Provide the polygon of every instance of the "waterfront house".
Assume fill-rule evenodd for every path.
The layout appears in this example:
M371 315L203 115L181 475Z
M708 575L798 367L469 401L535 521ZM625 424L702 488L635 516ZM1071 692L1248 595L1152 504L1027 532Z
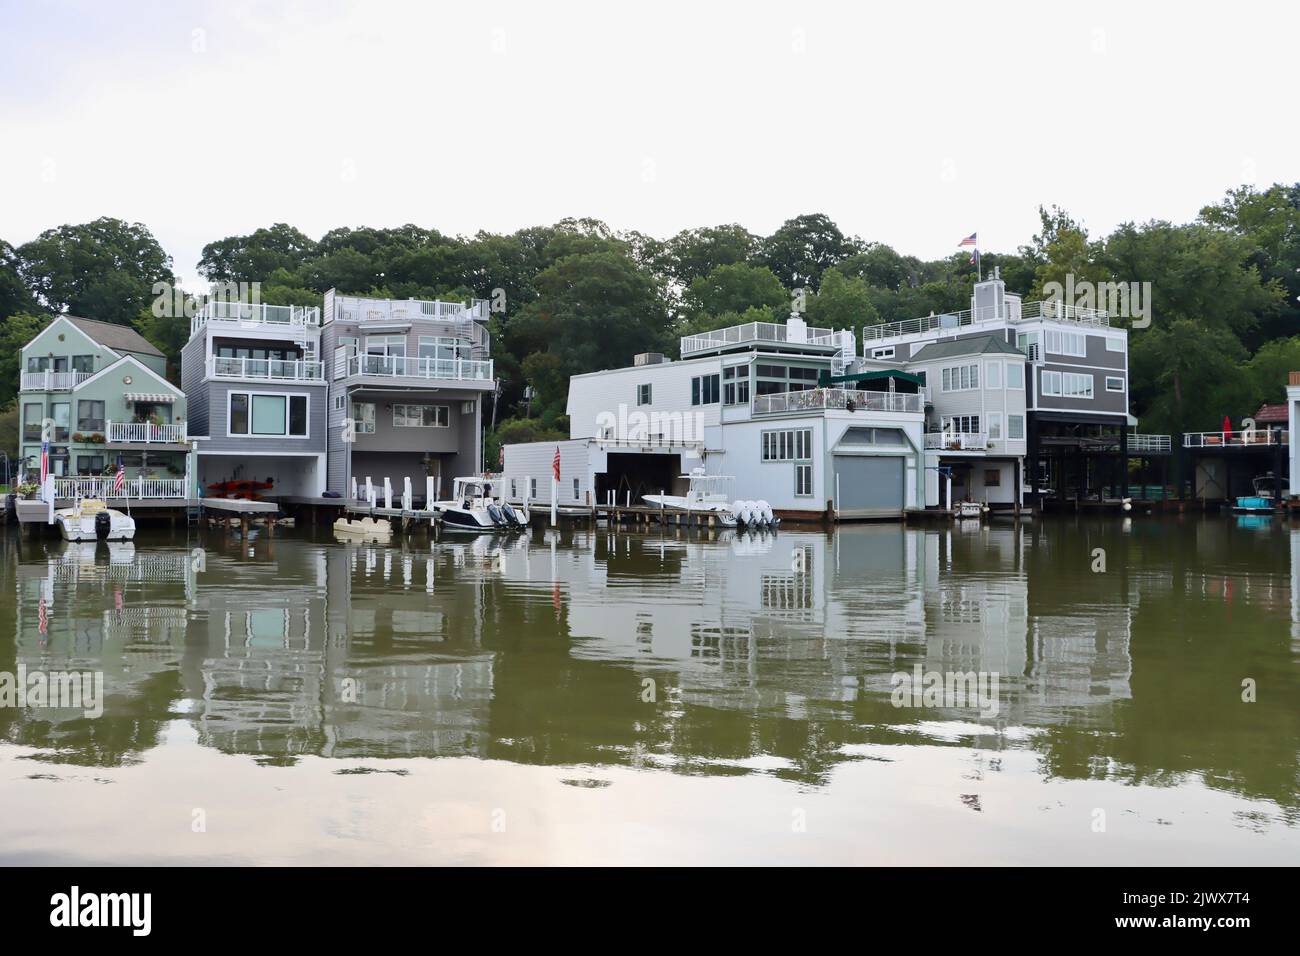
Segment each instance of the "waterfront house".
M320 312L319 308L212 301L207 302L191 320L190 338L182 349L182 380L190 405L190 434L198 440L198 480L201 494L220 498L227 482L258 482L260 495L319 496L325 489L327 442L325 431L328 388L320 355Z
M644 493L685 493L681 476L696 468L736 478L731 498L766 500L779 516L822 519L830 510L840 517L896 516L924 505L923 408L916 378L894 368L853 383L837 384L856 357L852 332L809 327L794 314L786 323L750 323L682 337L679 361L651 353L639 356L632 366L571 377L569 391L570 440L561 449L560 504L605 503L611 494L636 504ZM521 482L527 481L534 496L548 501L554 443L506 446L503 479L507 498L523 498Z
M39 474L43 423L50 420L49 471L55 478L55 497L67 498L82 494L108 495L119 458L127 476L127 494L135 498L184 499L189 491L192 456L188 437L187 402L184 393L165 379L166 363L161 352L130 327L66 315L56 317L22 349L19 403L21 407L21 452L28 476Z
M477 474L482 468L481 428L484 396L495 390L486 301L458 302L382 299L341 295L330 289L325 295L320 341L329 381L328 437L328 489L345 495L369 478L378 486L388 477L397 495L408 477L415 496L423 497L427 478L432 478L437 498L449 494L454 477Z

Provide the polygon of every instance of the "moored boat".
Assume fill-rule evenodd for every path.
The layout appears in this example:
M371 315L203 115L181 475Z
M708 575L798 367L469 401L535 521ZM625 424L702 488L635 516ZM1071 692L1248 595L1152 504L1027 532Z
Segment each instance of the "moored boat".
M69 541L129 541L133 539L136 523L128 514L108 507L104 500L96 498L81 498L74 506L56 510L53 515L63 538Z
M724 489L735 479L731 476L706 475L702 468L695 468L690 475L682 476L688 480L688 490L686 496L664 495L643 495L643 500L652 505L674 512L683 512L705 518L711 518L721 527L736 527L737 519Z
M434 502L430 507L440 515L444 531L476 533L480 532L519 531L527 527L529 520L528 512L521 506L513 506L508 502L498 502L492 495L492 483L489 479L476 477L460 477L453 480L453 493L450 499Z

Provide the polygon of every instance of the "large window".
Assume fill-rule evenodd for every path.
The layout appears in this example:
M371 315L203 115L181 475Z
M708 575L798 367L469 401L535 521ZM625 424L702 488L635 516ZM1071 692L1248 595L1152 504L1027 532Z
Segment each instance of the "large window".
M1050 371L1046 370L1042 373L1041 384L1041 391L1043 396L1059 396L1061 393L1061 373L1056 371Z
M71 360L73 372L93 373L94 369L94 355L74 355Z
M1015 414L1009 414L1007 418L1007 434L1008 440L1024 440L1024 416Z
M976 434L980 432L980 415L972 416L948 416L941 419L942 431L946 433L959 433Z
M1016 361L1006 363L1006 388L1014 390L1023 390L1025 386L1025 367L1022 362Z
M105 401L93 400L78 400L77 430L83 432L103 432L105 425Z
M443 360L455 360L462 357L463 341L454 337L426 336L419 336L418 354L420 358Z
M1078 357L1085 357L1087 353L1086 344L1086 336L1080 333L1047 329L1045 333L1046 349L1048 353Z
M105 468L105 456L101 454L95 455L78 455L76 472L77 476L98 476L103 475Z
M267 437L306 437L308 433L308 396L296 395L232 392L229 397L228 434L234 436Z
M1002 389L1002 362L991 362L986 365L985 370L985 387L989 389Z
M979 389L979 364L966 365L946 368L942 369L942 390L946 392Z
M812 468L812 463L795 464L795 496L806 497L813 495Z
M406 339L404 335L379 335L379 336L366 336L366 353L371 355L405 357L406 352Z
M691 378L691 405L714 404L720 401L719 374L713 374Z
M1002 412L991 412L988 416L988 434L987 436L990 441L1000 441L1002 438Z
M449 427L449 406L443 405L432 405L394 404L393 409L393 427Z
M817 368L799 367L788 367L780 365L756 364L754 368L756 377L756 394L763 395L815 388L821 370Z
M748 404L750 392L749 369L747 365L736 365L724 368L722 373L723 381L723 403L729 405Z
M769 462L811 460L811 429L792 429L790 430L768 431L762 432L762 461Z
M28 403L23 405L23 441L42 441L42 426L44 415L44 406L40 403Z
M1064 397L1087 399L1092 399L1094 392L1094 376L1090 374L1069 373L1062 373L1062 393Z
M355 432L359 434L375 434L376 414L376 403L353 403L353 411L352 415L355 427Z
M71 404L66 402L60 402L51 404L51 417L54 422L54 431L53 440L58 441L64 441L68 440L70 428Z

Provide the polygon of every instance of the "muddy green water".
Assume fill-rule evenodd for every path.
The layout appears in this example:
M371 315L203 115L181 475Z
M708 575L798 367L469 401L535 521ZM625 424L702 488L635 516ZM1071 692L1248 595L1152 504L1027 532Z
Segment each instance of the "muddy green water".
M87 547L0 533L0 672L102 671L103 716L68 708L0 706L0 863L1295 863L1300 857L1300 531L1276 520L1109 518L993 524L984 528L856 526L831 534L785 530L769 537L567 529L513 539L423 540L393 547L346 544L304 530L244 541L219 533L143 534L133 548ZM896 707L893 674L998 674L996 695Z

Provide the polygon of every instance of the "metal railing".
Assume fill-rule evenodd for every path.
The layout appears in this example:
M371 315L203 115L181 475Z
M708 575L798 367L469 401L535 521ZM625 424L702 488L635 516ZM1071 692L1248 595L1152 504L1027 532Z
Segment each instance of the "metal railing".
M989 443L987 432L931 432L924 435L924 447L928 450L987 450Z
M490 314L490 301L481 299L473 299L470 303L435 300L399 300L362 298L336 295L334 300L336 313L343 321L374 322L397 321L409 321L414 318L435 319L446 321L487 321Z
M115 490L115 478L111 476L98 477L53 477L55 499L73 499L81 497L102 498L162 499L169 498L185 498L186 478L147 478L143 477L127 478L121 491Z
M1270 430L1259 429L1251 431L1219 432L1201 432L1183 433L1183 448L1211 447L1232 447L1282 445L1289 445L1289 433L1284 430Z
M107 426L107 443L185 443L187 439L187 423L165 424L137 423L125 423L108 421Z
M460 381L491 381L493 376L493 360L450 359L373 355L354 355L348 359L348 375L360 375L409 379L436 379Z
M1127 447L1130 452L1148 452L1169 453L1172 449L1172 440L1170 435L1142 434L1133 433L1127 437ZM1118 441L1115 447L1118 448Z
M63 391L70 390L92 376L92 372L74 371L57 372L48 370L36 372L24 372L21 377L20 389L26 391Z
M208 370L210 378L223 378L297 382L306 381L324 381L324 365L321 361L236 358L212 356L208 361Z
M756 415L775 414L823 409L839 409L855 411L918 413L922 412L922 396L915 393L901 393L831 388L816 388L804 390L755 396L752 413Z
M806 337L797 340L788 338L788 326L784 324L757 322L753 322L681 337L680 342L680 353L683 357L688 354L725 345L752 342L764 342L809 344L835 346L839 345L836 330L810 327L805 327Z
M249 328L268 326L299 327L315 327L320 325L320 309L316 307L286 306L233 302L214 300L204 304L191 320L191 335L208 324L216 324Z
M862 340L866 342L938 330L958 329L967 326L996 323L1038 320L1062 321L1092 326L1109 327L1109 316L1105 311L1078 307L1054 300L1021 304L1018 310L1009 303L1004 303L1001 309L995 306L946 313L864 327Z

